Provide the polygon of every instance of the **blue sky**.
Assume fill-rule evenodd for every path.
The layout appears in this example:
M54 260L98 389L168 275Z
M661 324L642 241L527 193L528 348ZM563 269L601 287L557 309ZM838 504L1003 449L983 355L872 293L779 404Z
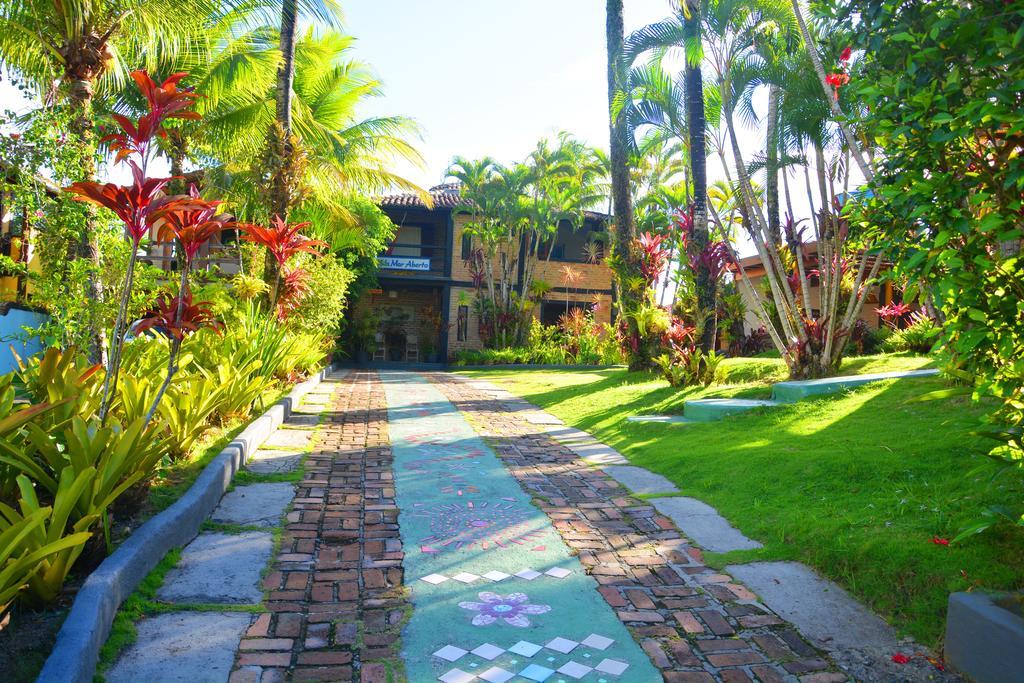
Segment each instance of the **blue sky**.
M405 173L424 185L439 183L452 156L480 157L488 155L507 162L525 157L539 139L565 129L595 146L608 147L608 126L605 42L605 2L598 0L351 0L344 3L347 30L357 37L355 55L371 64L384 83L386 96L371 105L367 113L407 115L419 121L424 134L420 147L427 164L425 169L402 168ZM667 16L671 10L667 0L625 0L626 32Z
M605 2L601 0L343 0L345 30L357 38L354 56L370 64L384 84L384 96L368 104L362 115L403 115L417 120L423 135L417 145L426 161L422 168L396 162L394 170L425 187L440 183L452 156L480 157L488 155L506 163L524 158L539 139L565 129L592 145L608 148L608 125L605 42ZM669 0L625 0L626 33L667 16L672 11ZM801 174L791 177L796 216L809 215ZM0 109L28 107L7 83L0 83ZM739 131L745 158L751 159L761 143L757 130ZM717 158L708 158L710 181L724 177Z

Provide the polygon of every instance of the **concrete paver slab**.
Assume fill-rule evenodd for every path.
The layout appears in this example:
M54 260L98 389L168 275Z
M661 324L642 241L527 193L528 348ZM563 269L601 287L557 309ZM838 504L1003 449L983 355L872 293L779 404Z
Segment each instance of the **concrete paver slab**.
M762 547L761 543L748 538L735 528L712 507L696 499L687 497L651 498L651 502L658 511L667 516L688 536L705 549L714 552L728 552L733 550L754 549Z
M116 662L105 674L107 683L137 683L141 681L165 683L219 683L228 680L238 644L252 617L244 613L200 612L174 612L141 619L136 625L138 635L137 640L124 651Z
M288 428L306 428L318 426L322 417L318 414L292 414L284 423L281 427Z
M633 492L639 494L670 493L676 493L680 491L673 483L663 476L640 467L632 466L614 465L603 468L606 474L625 486Z
M306 449L309 445L310 439L314 433L313 430L293 429L277 429L267 440L263 445L267 448L272 449Z
M769 608L794 625L806 637L813 640L826 649L857 649L867 647L896 649L897 643L895 634L888 624L854 599L835 583L821 577L804 564L793 562L756 562L748 564L729 565L724 570L758 594Z
M258 604L264 595L259 586L261 573L270 558L273 547L273 539L270 533L246 532L239 534L203 533L184 548L178 565L168 573L164 584L157 592L158 599L181 604L190 603Z
M245 526L276 527L294 496L294 485L287 483L258 483L238 487L224 495L220 503L210 517L213 522L224 524L235 524Z
M302 461L303 454L293 451L271 450L256 450L246 467L250 471L257 474L270 474L290 472L296 469Z

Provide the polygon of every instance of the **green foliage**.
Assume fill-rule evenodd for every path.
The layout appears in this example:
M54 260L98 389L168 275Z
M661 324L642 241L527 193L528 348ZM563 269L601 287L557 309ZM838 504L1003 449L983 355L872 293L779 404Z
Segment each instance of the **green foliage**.
M45 541L45 526L50 519L53 508L48 507L34 509L24 515L0 503L0 614L5 613L8 606L25 589L36 574L42 562L54 562L53 556L81 546L89 539L90 534L82 532L69 535L52 542ZM41 533L44 538L43 544L38 542Z
M861 220L889 245L899 269L912 285L910 290L939 311L943 344L962 370L975 378L975 398L994 397L1000 406L990 418L999 431L1024 427L1024 260L1021 253L1024 200L1024 136L1024 62L1019 57L1024 45L1024 8L1020 3L982 2L969 8L942 3L906 3L895 0L872 0L866 3L846 3L836 9L866 56L851 86L873 105L865 123L867 134L885 151L872 186L873 197ZM1020 451L1020 440L1000 441L1003 447ZM1024 502L1013 515L1024 525ZM1024 468L1018 468L1018 486L1024 487Z
M304 296L296 309L288 316L287 323L291 328L302 332L336 334L342 321L348 289L354 278L354 273L345 265L344 261L329 254L320 258L308 260L300 265L308 274L309 293Z
M161 430L165 437L171 459L176 460L186 457L203 434L211 427L210 418L221 404L222 390L216 379L200 375L193 375L172 384L162 398L158 408Z
M881 343L883 351L891 353L910 352L923 354L930 352L938 340L941 330L931 318L921 317L905 328L892 330Z
M719 378L720 373L719 368L724 356L714 351L705 353L698 348L689 348L682 351L677 350L655 357L654 361L664 377L672 387L682 387L698 385L709 386Z
M545 365L610 365L624 362L612 326L595 324L592 311L584 313L581 309L572 309L569 314L562 316L558 325L544 325L537 319L531 318L526 337L526 346L500 349L464 350L456 354L456 365L517 365L522 364Z
M89 496L89 490L97 475L95 468L87 468L74 475L72 466L62 469L52 511L45 522L31 527L31 532L20 539L20 544L26 553L46 555L38 563L33 574L28 577L23 598L36 605L52 602L57 596L69 571L91 535L87 530L100 518L97 512L82 517L75 514L75 506ZM0 502L0 514L8 524L17 525L49 508L41 506L31 481L27 476L19 475L16 480L21 495L17 510ZM70 524L70 533L66 532Z

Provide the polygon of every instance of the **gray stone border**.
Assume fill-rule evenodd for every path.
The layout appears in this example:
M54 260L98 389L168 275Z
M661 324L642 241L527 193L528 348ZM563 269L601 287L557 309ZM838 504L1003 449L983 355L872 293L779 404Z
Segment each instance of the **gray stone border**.
M99 652L105 642L119 607L171 548L183 546L198 534L201 524L214 509L229 486L235 473L258 448L290 415L294 406L336 368L332 363L308 380L298 384L284 397L253 421L206 466L189 489L172 505L143 524L88 576L78 593L59 633L54 647L37 679L37 683L92 683Z

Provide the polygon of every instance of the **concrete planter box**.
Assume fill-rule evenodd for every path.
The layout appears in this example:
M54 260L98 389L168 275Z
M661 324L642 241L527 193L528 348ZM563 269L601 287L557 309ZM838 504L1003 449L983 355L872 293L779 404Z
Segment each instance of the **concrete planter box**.
M999 605L997 601L1007 594L968 593L962 592L949 595L945 644L945 657L949 664L978 683L1024 683L1024 618Z

